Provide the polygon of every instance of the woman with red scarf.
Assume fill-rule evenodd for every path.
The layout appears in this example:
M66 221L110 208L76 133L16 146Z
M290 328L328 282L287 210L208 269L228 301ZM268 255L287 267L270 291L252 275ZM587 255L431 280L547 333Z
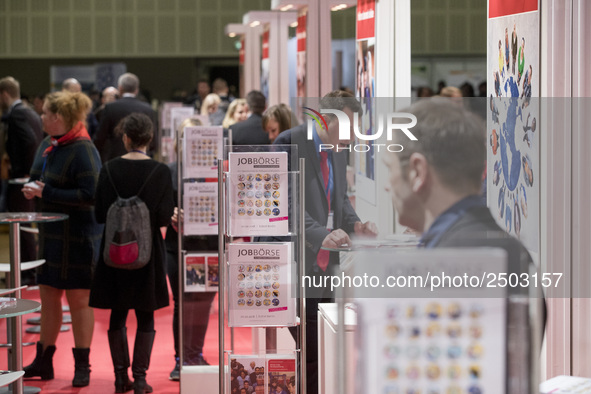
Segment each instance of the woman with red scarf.
M76 388L89 385L89 354L94 325L94 314L88 303L93 268L98 258L103 226L96 223L94 212L95 191L101 166L100 156L89 136L84 123L87 113L92 107L91 101L84 93L57 92L47 96L44 103L42 118L44 130L48 135L39 147L30 172L32 181L23 188L24 197L31 199L36 198L38 211L69 214L67 221L40 224L40 257L45 259L46 263L38 268L38 281L42 306L40 340L37 344L37 354L32 364L24 368L26 377L40 376L42 380L54 379L54 374L52 358L56 349L55 345L62 322L62 308L61 301L64 290L70 307L75 345L73 352L75 363L75 375L72 383Z

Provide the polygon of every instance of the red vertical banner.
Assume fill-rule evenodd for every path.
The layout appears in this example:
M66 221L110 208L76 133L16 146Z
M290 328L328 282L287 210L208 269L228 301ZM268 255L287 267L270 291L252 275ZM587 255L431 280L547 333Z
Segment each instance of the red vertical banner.
M375 97L375 44L376 40L375 25L375 18L376 0L358 0L356 14L356 75L355 96L359 98L363 110L362 121L360 125L361 132L366 135L374 135L373 127L375 123L373 109L373 97ZM366 152L358 152L355 160L356 180L356 196L374 205L376 192L375 173L375 151L372 149Z
M356 22L357 20L357 40L367 39L375 37L375 0L358 0L357 7Z
M245 80L244 76L245 60L245 41L244 34L241 38L240 43L241 44L239 52L239 93L240 97L245 97L246 92L245 91Z
M269 57L269 36L270 32L271 31L267 30L263 33L262 40L262 59L268 59Z
M240 41L239 59L239 65L243 66L245 61L245 40L243 36Z
M297 97L306 97L306 56L307 40L306 36L307 26L307 10L301 13L298 17L298 24L296 29L297 49Z
M268 100L269 97L269 76L270 70L269 47L269 37L270 33L268 29L262 34L262 49L261 72L261 91Z

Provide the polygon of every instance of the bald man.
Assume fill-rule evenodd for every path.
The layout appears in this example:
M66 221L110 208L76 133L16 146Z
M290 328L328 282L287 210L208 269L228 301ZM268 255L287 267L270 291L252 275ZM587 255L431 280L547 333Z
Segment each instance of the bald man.
M103 112L106 104L116 101L119 97L119 90L113 86L109 86L102 91L101 96L101 105L96 109L94 113L99 123L100 123Z
M62 90L64 91L68 91L72 93L77 93L82 91L82 89L81 85L77 79L73 78L68 78L62 82Z

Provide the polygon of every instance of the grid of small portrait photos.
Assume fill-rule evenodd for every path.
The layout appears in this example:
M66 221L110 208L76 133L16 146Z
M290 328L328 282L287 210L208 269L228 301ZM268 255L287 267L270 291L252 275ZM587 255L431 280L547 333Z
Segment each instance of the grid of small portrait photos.
M379 299L365 300L359 306L359 321L366 352L365 359L374 361L365 367L365 381L372 386L372 391L388 394L407 393L437 393L456 394L505 393L505 311L503 299L440 299Z
M295 394L297 389L296 366L296 358L292 355L252 356L232 355L230 357L229 383L228 387L230 393L240 393L242 389L246 389L246 393L267 394Z
M192 253L185 255L184 259L185 273L184 271L185 285L185 292L207 292L218 291L219 287L219 266L217 254Z
M288 207L287 184L288 180L287 171L287 152L271 153L263 153L230 153L230 162L231 184L229 188L230 212L230 230L232 235L288 235Z
M295 324L295 302L291 294L291 277L290 273L291 249L291 243L276 243L272 244L256 243L239 243L228 245L229 277L229 326L233 327L258 326L289 326Z
M214 235L218 233L218 184L215 182L195 182L193 183L185 183L183 186L183 226L184 235Z
M183 178L198 178L217 177L217 172L218 160L222 153L223 145L223 127L192 126L184 128L184 137L183 141L184 145L183 152L184 163L183 172Z

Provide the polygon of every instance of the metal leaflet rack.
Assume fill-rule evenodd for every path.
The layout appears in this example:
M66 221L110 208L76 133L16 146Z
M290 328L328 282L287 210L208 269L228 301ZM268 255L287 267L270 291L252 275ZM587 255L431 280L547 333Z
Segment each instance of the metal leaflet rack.
M218 317L219 337L219 394L226 394L226 372L224 360L225 358L225 313L227 284L226 283L226 233L225 228L227 223L225 214L226 176L224 172L223 166L218 166L218 203L219 269L219 288L218 305L219 313ZM299 339L300 346L299 353L299 364L301 367L297 370L300 375L299 393L306 394L306 350L305 346L306 340L306 336L305 332L306 326L305 318L306 314L305 291L303 288L299 288L299 295L298 299L299 303L300 320ZM305 220L305 161L302 157L299 161L299 191L298 195L299 201L299 206L298 219L303 227ZM299 273L305 272L305 229L301 227L298 237L297 247L299 252ZM298 284L300 280L296 280Z
M179 331L179 347L178 352L181 368L184 364L184 337L183 333L184 321L184 293L185 289L184 284L183 273L185 269L184 264L184 259L187 251L183 249L183 236L185 236L184 223L184 215L181 215L181 208L183 208L183 190L185 179L183 175L183 159L183 154L179 151L177 154L177 184L178 190L176 203L179 208L178 221L178 235L177 239L178 257L178 270L179 274L178 289L178 299L179 309L178 313ZM179 133L175 133L177 147L181 147L183 143L183 138ZM218 296L223 300L223 293L220 280L220 286L218 292ZM223 237L219 238L220 245L223 244ZM218 200L222 189L218 189ZM218 166L218 175L222 166ZM218 164L223 161L218 157ZM231 141L231 129L229 135ZM218 235L220 231L218 227ZM218 178L218 185L220 178Z

